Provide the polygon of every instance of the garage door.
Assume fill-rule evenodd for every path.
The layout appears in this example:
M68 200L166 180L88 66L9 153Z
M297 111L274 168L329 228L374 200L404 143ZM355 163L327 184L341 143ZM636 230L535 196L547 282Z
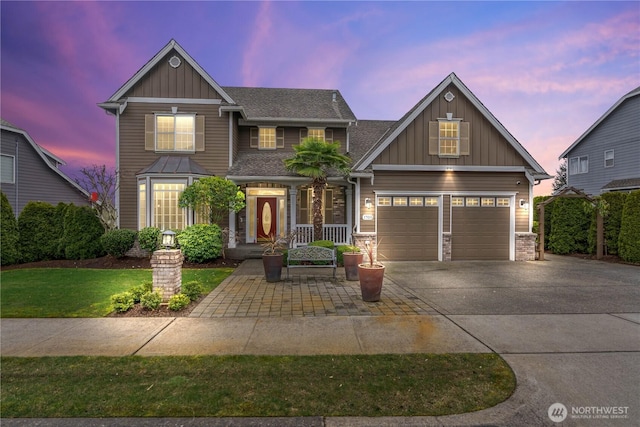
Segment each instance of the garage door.
M509 252L510 234L509 230L510 218L509 198L481 197L452 197L452 213L451 256L452 260L509 260Z
M438 260L438 198L432 197L386 197L378 199L377 213L378 217L378 235L379 243L378 250L380 260L409 261L421 261Z

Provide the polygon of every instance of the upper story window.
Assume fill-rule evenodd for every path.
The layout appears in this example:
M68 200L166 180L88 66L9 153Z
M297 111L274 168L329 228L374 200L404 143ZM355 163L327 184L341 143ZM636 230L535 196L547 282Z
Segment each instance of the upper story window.
M569 159L569 175L583 174L588 172L588 156L580 156L578 157L573 157Z
M176 114L174 115L156 115L156 151L195 151L195 116L192 114Z
M15 172L14 174L15 166L15 157L7 155L1 155L0 157L1 161L0 166L0 178L1 176L0 182L4 183L8 183L12 184L15 183Z
M607 150L605 151L604 152L604 167L606 168L613 167L614 165L614 150Z
M204 151L205 143L205 116L193 114L145 114L145 150L149 151L164 152L189 152Z
M441 157L457 158L462 155L470 155L470 143L469 122L464 122L460 119L455 119L450 117L436 121L429 122L429 154Z
M278 148L284 148L284 128L268 127L261 127L257 128L251 128L250 133L250 148L257 148L263 150L272 150Z
M304 128L300 130L300 142L307 137L312 138L323 140L327 142L333 142L333 130L324 128Z

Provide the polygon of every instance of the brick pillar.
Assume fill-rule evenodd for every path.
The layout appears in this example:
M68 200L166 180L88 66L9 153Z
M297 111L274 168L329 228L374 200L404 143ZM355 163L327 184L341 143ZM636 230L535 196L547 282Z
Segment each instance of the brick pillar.
M447 262L451 261L451 233L449 232L443 232L442 239L442 260L443 262Z
M516 261L534 261L536 257L536 240L537 234L533 233L516 233L515 238L516 249L515 258Z
M178 248L173 250L159 250L154 252L151 259L151 263L153 280L153 290L162 292L162 300L164 302L168 302L169 298L181 291L181 270L184 257Z
M376 233L370 232L362 232L360 233L353 233L352 238L353 242L352 244L360 248L361 253L365 254L363 262L369 262L366 249L366 242L372 245L374 250L373 253L374 261L378 261L377 252L377 237Z

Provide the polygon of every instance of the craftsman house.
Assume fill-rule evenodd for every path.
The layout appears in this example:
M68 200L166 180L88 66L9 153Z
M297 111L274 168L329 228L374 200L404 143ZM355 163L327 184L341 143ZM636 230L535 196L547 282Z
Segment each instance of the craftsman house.
M297 245L310 243L312 234L310 179L286 171L283 160L293 155L293 146L309 135L341 143L344 152L354 160L350 176L330 176L324 195L324 238L339 243L380 239L379 253L389 260L533 259L535 237L531 232L532 185L549 176L457 77L452 73L399 121L358 121L338 90L222 87L173 39L100 107L116 117L117 161L120 183L117 200L120 227L137 230L151 225L163 229L180 229L200 221L198 214L176 206L181 191L193 181L212 174L233 180L245 192L247 207L237 215L231 213L225 226L238 234L242 243L255 244L265 237L295 229L299 234Z
M567 160L567 185L581 190L590 195L598 195L604 192L615 191L629 191L640 188L640 86L623 96L558 157Z
M65 165L64 161L36 143L27 132L4 120L0 120L1 136L1 161L0 170L1 174L0 189L7 197L16 217L18 217L27 203L31 201L41 201L56 205L60 203L73 203L77 205L90 205L90 197L88 193L59 169L59 165Z

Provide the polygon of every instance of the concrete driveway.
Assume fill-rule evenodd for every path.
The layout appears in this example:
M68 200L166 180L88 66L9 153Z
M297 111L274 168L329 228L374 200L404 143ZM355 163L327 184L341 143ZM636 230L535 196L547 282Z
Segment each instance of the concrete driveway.
M439 418L447 424L470 424L496 421L510 425L555 425L548 413L551 405L559 403L565 406L554 406L556 423L566 416L562 425L601 426L640 426L640 267L549 255L545 262L471 262L427 263L387 262L387 279L406 289L489 348L502 355L516 373L519 384L514 396L502 405L488 411L498 418L476 418L476 414Z

